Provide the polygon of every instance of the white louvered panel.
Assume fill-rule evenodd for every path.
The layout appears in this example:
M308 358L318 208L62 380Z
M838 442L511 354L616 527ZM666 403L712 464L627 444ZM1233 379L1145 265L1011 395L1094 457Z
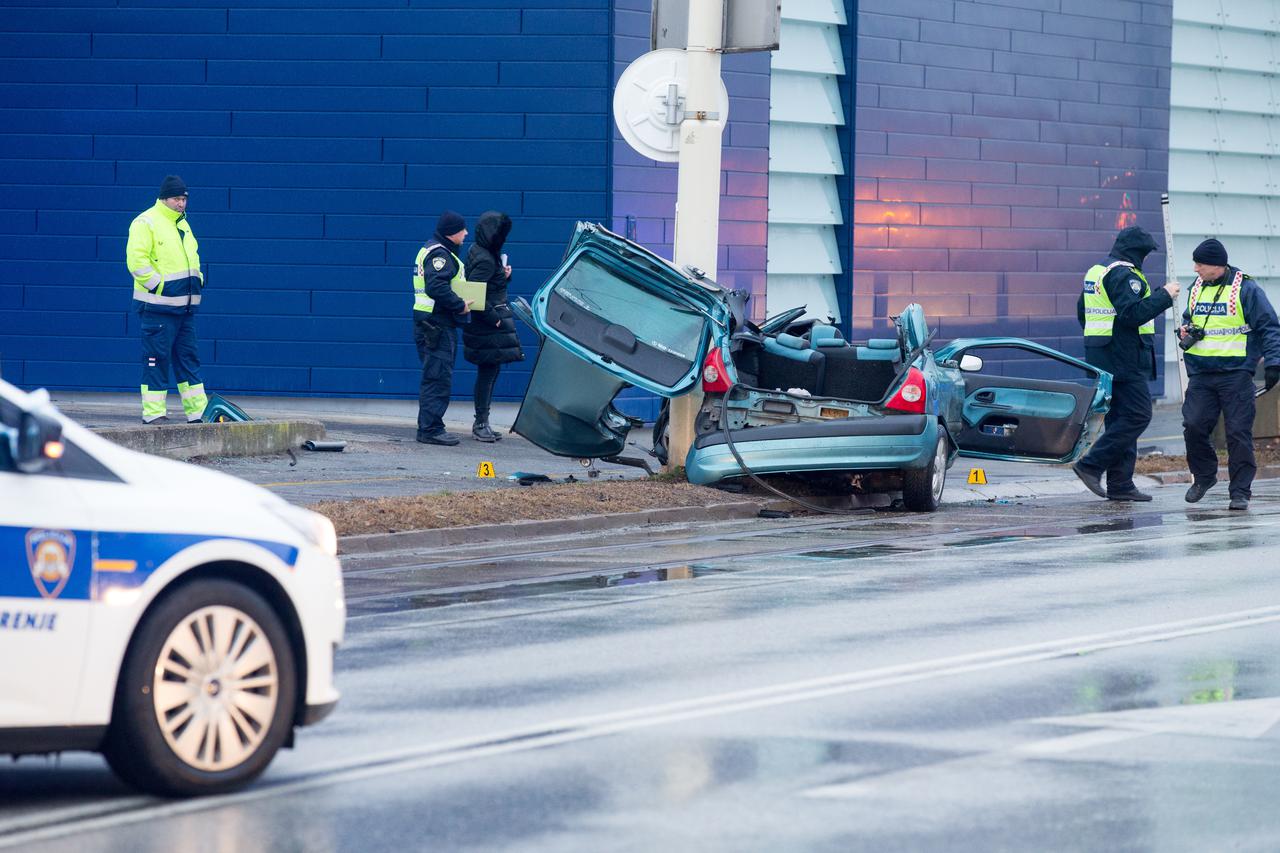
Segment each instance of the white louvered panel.
M1280 6L1273 0L1202 0L1204 6L1221 8L1223 24L1229 27L1270 31L1280 30Z
M1195 152L1171 150L1169 168L1169 190L1172 194L1176 192L1193 193L1212 193L1221 190L1217 174L1217 156L1208 152Z
M770 173L780 172L837 175L845 173L835 128L810 125L770 124Z
M835 177L826 175L803 175L778 173L770 178L768 222L837 225L843 222Z
M1170 150L1194 150L1215 152L1221 150L1221 144L1217 134L1217 123L1212 112L1177 107L1170 110Z
M1171 217L1176 235L1202 235L1194 242L1187 245L1182 237L1178 239L1177 243L1191 246L1214 233L1214 225L1216 218L1211 195L1170 193Z
M1225 60L1218 29L1193 24L1175 25L1173 29L1171 54L1174 66L1217 68L1225 67Z
M1216 223L1215 233L1222 239L1243 237L1266 238L1270 235L1269 215L1266 202L1261 198L1250 196L1220 196L1215 199L1214 208Z
M770 121L837 126L844 124L843 110L836 77L828 75L811 75L775 71L771 84Z
M1271 197L1271 198L1262 199L1267 208L1267 214L1269 225L1269 232L1267 236L1274 238L1280 236L1280 198Z
M1173 12L1175 38L1181 23L1187 23L1211 25L1222 25L1224 21L1221 0L1175 0Z
M1217 86L1222 109L1240 112L1262 114L1270 114L1275 112L1273 98L1272 77L1233 71L1217 72Z
M1273 141L1272 126L1275 121L1275 117L1238 113L1220 113L1215 115L1217 128L1216 138L1219 142L1219 150L1225 153L1269 154L1276 153L1276 147Z
M848 23L842 0L785 0L782 6L781 12L783 20L794 20L841 25Z
M834 231L830 226L775 223L768 224L768 244L767 274L838 274L842 271Z
M780 33L780 50L773 52L773 71L791 71L815 74L843 75L845 70L838 29L836 25L783 20Z
M1271 181L1271 174L1268 168L1272 158L1233 154L1222 154L1215 158L1218 188L1214 192L1239 193L1243 187L1256 194L1268 194Z
M814 275L771 275L768 279L768 287L766 299L766 314L771 316L793 307L806 306L806 316L826 320L829 316L836 324L842 321L839 310L834 281L830 276Z
M1223 68L1230 70L1242 70L1260 73L1270 73L1275 71L1274 37L1268 33L1232 29L1219 31L1219 46L1223 60Z
M1209 109L1222 109L1222 100L1219 88L1219 77L1217 71L1210 68L1188 67L1175 67L1172 72L1171 85L1171 107L1178 108Z
M1234 237L1221 240L1228 251L1230 263L1238 268L1251 275L1272 275L1271 263L1268 257L1267 241L1261 238ZM1196 244L1192 243L1191 248Z

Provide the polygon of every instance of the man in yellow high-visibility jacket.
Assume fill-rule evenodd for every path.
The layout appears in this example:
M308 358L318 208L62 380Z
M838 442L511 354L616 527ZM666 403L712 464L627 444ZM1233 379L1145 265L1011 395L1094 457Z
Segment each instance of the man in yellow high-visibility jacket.
M166 422L166 400L171 364L187 421L199 422L208 401L201 378L195 320L204 285L196 239L185 216L188 198L187 187L180 177L172 175L165 177L154 205L136 217L130 225L126 254L128 267L134 280L133 295L141 326L143 364L141 390L143 423Z
M1280 381L1280 322L1263 289L1249 276L1229 265L1227 251L1220 241L1211 238L1200 243L1192 253L1196 275L1179 331L1189 381L1182 410L1188 465L1194 479L1185 496L1186 502L1197 503L1217 481L1218 458L1209 438L1221 414L1225 422L1229 477L1229 509L1247 510L1256 469L1252 432L1255 413L1254 373L1261 355L1265 364L1265 386L1268 390Z
M1078 318L1084 330L1085 357L1088 363L1113 374L1112 403L1104 422L1104 432L1087 454L1072 469L1091 492L1116 501L1149 501L1153 498L1135 488L1133 477L1137 456L1137 440L1152 419L1153 405L1148 382L1157 376L1154 343L1154 318L1172 306L1179 289L1175 282L1152 291L1141 268L1146 256L1157 248L1152 236L1139 226L1129 226L1119 231L1108 258L1087 270L1078 304Z
M465 268L458 254L467 234L464 218L453 211L445 211L440 217L433 237L418 252L413 272L414 304L414 338L422 368L419 393L419 410L416 440L423 444L453 446L461 441L457 435L446 431L443 417L449 404L456 347L455 328L469 321L471 301L461 298L452 288L465 281Z

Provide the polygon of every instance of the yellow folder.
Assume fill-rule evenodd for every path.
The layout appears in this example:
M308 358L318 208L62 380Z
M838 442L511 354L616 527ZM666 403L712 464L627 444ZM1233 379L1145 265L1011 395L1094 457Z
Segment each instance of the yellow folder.
M473 301L469 310L480 311L485 309L486 290L487 286L485 282L464 281L460 283L454 282L451 286L454 292L463 299Z

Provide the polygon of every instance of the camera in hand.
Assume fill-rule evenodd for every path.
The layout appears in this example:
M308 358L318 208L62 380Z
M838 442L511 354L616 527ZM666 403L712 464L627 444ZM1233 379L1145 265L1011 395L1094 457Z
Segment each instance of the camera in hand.
M1185 351L1189 349L1205 338L1205 332L1203 328L1193 325L1186 328L1185 333L1179 336L1178 346Z

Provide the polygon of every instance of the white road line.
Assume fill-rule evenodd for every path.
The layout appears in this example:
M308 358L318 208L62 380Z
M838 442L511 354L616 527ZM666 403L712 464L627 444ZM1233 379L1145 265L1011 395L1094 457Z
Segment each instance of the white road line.
M85 832L92 832L294 794L312 789L542 748L683 721L764 708L981 671L998 669L1122 648L1280 622L1280 604L1189 619L897 665L867 669L581 717L368 756L362 759L313 769L302 778L227 795L157 805L71 823L65 823L9 834L0 823L0 848L19 846Z

